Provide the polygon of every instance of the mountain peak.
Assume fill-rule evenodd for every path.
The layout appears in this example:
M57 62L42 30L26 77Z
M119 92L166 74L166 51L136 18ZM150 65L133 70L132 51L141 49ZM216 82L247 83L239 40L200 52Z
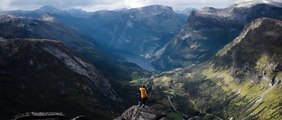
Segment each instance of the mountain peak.
M45 5L39 8L41 10L47 10L45 11L50 10L59 10L59 9L53 6L49 5Z
M172 7L168 6L158 5L149 5L151 6L146 6L141 8L142 10L146 10L159 11L173 11Z
M216 56L223 56L235 46L238 44L239 44L245 39L250 41L248 42L252 43L254 42L254 40L261 40L261 42L263 42L262 40L266 40L262 38L267 38L267 39L271 38L275 38L279 36L277 31L280 31L276 29L281 29L282 27L282 21L274 19L263 17L264 18L259 18L255 20L245 27L245 28L237 38L235 38L235 40L228 44L222 49L216 53ZM249 39L250 38L254 38L254 36L260 36L261 39ZM263 32L264 29L270 29L268 30L272 32ZM277 35L273 34L277 32ZM250 40L253 40L252 42ZM255 31L257 32L254 32ZM254 34L256 35L253 35Z
M190 13L196 9L193 8L187 8L183 10L176 10L175 12L180 14L189 15L190 15Z
M145 8L158 9L173 9L169 6L157 5L151 5L147 6L141 8Z
M44 5L46 6L42 6L42 7L35 10L36 11L45 13L49 13L62 14L67 14L67 12L63 10L62 10L50 5Z

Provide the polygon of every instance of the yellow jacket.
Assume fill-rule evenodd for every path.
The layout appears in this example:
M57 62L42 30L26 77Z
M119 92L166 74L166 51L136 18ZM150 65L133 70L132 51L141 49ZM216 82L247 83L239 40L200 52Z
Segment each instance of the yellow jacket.
M147 93L146 88L144 88L140 87L139 90L140 90L141 98L141 99L145 99L147 97Z

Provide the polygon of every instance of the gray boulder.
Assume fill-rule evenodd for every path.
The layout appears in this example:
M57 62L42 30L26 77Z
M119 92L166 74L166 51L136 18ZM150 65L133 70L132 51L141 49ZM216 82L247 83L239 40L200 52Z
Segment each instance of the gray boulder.
M44 120L42 119L47 120L63 120L65 119L65 115L63 113L59 112L28 112L20 114L19 114L15 116L15 120Z
M133 106L128 109L123 113L122 114L120 117L113 119L116 120L167 120L167 118L165 114L152 108L147 106L141 107L140 107L136 105L134 106Z

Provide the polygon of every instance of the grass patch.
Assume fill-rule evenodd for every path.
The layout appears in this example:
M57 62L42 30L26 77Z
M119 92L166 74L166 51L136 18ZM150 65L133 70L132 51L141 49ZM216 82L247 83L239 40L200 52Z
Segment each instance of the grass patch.
M182 120L183 119L181 115L175 112L169 112L168 114L167 112L167 117L171 120Z
M159 78L158 78L154 80L154 85L159 86L166 86L167 87L169 83L172 79L171 77L164 76Z
M256 97L260 94L265 90L267 89L268 85L266 84L256 84L246 81L247 82L237 83L232 76L230 71L229 70L213 71L212 69L208 69L203 71L203 75L207 76L205 77L212 80L226 92L226 93L231 94L232 92L236 92L240 94L240 96L247 96L245 97L251 99L255 97ZM218 79L219 78L221 79Z
M257 104L251 108L254 110L252 114L258 114L258 116L262 119L282 119L282 117L280 113L282 112L281 106L282 102L282 86L278 86L274 87L264 96L262 100L263 104ZM268 109L265 109L266 108Z
M175 92L172 90L166 90L168 91L163 91L164 95L174 97L172 96L176 96Z
M130 84L134 86L139 86L147 83L148 81L148 79L144 78L136 78L138 79L134 79L128 82L130 83Z
M227 93L230 94L236 92L239 96L235 98L233 100L243 98L246 100L242 101L238 101L234 103L233 101L233 104L238 107L243 111L238 111L239 115L248 116L243 119L253 118L251 117L254 116L254 115L260 119L282 119L281 113L282 111L281 107L282 103L282 87L281 85L270 87L265 83L259 83L259 84L246 81L239 83L236 82L232 76L230 70L218 70L216 71L211 68L205 70L201 73L209 80L211 80L215 83ZM265 58L262 58L261 62L265 62ZM277 77L279 76L280 78L281 74L282 73L278 73ZM249 114L244 114L246 113L251 113Z

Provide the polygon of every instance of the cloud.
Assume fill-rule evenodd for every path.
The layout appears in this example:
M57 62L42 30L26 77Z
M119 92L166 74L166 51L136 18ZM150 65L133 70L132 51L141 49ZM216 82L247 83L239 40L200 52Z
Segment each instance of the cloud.
M128 8L134 8L146 6L146 5L143 0L115 0L115 2L108 2L96 4L93 4L90 6L91 5L87 6L81 6L77 8L83 9L88 11L92 11L104 9L112 10L113 9Z
M181 10L187 8L199 8L206 7L206 6L219 8L226 7L236 2L237 1L243 1L241 0L0 0L0 10L13 10L17 9L24 10L29 10L38 8L45 5L49 5L53 6L57 8L64 9L77 8L89 11L93 11L97 10L106 9L113 10L111 9L129 8L133 8L156 4L170 6L177 10Z
M154 4L155 2L159 3L163 5L172 6L176 9L184 9L189 7L192 8L200 8L209 6L210 7L226 7L231 4L234 3L234 0L145 0L146 2L150 4Z
M33 9L46 5L50 5L59 8L65 9L70 8L81 5L86 5L94 3L95 4L95 1L91 0L5 0L0 0L2 1L0 3L3 7L2 2L7 3L9 4L5 4L3 9ZM96 1L97 5L98 3L98 1Z
M186 8L200 8L209 6L214 7L226 7L231 4L234 3L234 0L116 0L116 2L109 3L105 4L94 4L93 6L89 6L85 7L86 6L79 7L81 8L88 11L92 11L102 9L110 9L129 8L133 8L145 6L158 4L160 5L171 6L175 9L180 10L182 10Z
M257 1L255 2L265 2L269 1L278 2L282 2L281 0L236 0L235 4L236 3L245 2Z
M3 9L7 9L8 5L9 7L10 1L11 0L1 0L0 2L1 8L0 6L1 9L0 10Z

